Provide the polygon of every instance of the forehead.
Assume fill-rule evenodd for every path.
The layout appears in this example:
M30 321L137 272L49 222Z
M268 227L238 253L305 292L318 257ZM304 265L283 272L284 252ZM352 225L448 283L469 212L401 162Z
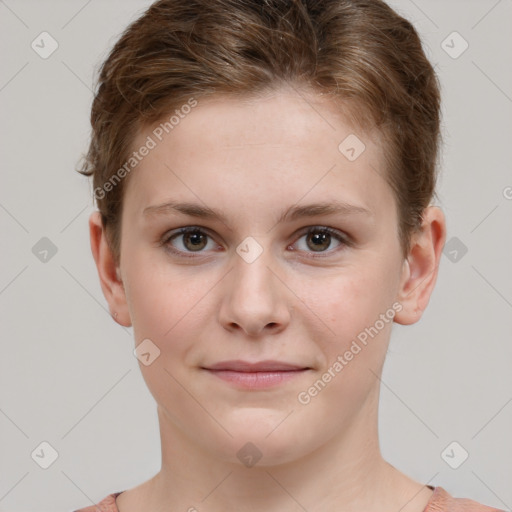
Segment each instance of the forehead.
M335 103L321 96L292 90L279 90L257 98L213 97L199 100L194 108L172 113L140 132L133 145L135 151L151 139L153 148L141 159L130 178L125 197L139 213L148 206L171 198L201 201L211 206L226 207L225 200L246 210L250 209L250 203L255 201L262 207L269 207L277 203L297 203L303 198L309 202L318 200L329 194L338 199L363 206L376 213L394 198L385 179L385 163L378 132L364 133L350 123Z

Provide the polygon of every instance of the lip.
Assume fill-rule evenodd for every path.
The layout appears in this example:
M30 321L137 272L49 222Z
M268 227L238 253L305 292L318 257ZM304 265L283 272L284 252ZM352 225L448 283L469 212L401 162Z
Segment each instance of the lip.
M308 367L289 363L273 360L266 360L252 363L247 361L239 360L231 360L227 361L223 361L204 368L210 370L226 370L238 372L270 372L289 371L311 369Z
M311 368L293 364L277 361L268 360L252 363L246 361L237 360L233 361L226 361L202 368L214 376L238 388L246 390L254 390L274 387L287 382L311 370Z

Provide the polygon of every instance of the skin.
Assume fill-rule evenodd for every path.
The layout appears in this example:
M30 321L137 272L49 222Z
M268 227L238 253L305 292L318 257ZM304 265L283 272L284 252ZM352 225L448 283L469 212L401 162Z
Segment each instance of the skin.
M91 245L103 291L118 324L133 327L136 345L149 338L161 353L148 367L140 363L141 372L157 404L162 448L162 470L149 480L117 497L119 512L179 510L224 511L282 511L422 512L433 491L403 474L381 458L377 426L380 377L394 321L405 326L419 321L434 288L446 231L444 215L438 207L426 208L422 229L414 235L408 257L402 258L398 236L398 217L393 192L383 178L383 157L377 134L364 134L349 124L330 101L318 95L283 88L256 99L211 98L201 101L138 165L127 180L122 217L120 264L116 265L97 211L90 216ZM275 388L256 391L239 390L200 367L231 359L284 361L312 368ZM307 405L299 402L297 396L319 379L365 328L372 326L396 302L402 308ZM337 200L368 209L370 214L329 215L276 222L287 207ZM146 208L172 201L191 202L224 212L225 221L191 217L180 213L144 214ZM331 227L350 238L347 246L331 235L319 249L305 231L312 227ZM352 163L337 148L349 134L356 134L367 147ZM264 251L248 264L235 250L246 237L253 237ZM249 441L263 454L254 467L244 466L236 453ZM168 237L184 226L201 227L204 232L198 251L186 236ZM151 132L151 126L133 142L139 148ZM182 255L170 253L169 245Z

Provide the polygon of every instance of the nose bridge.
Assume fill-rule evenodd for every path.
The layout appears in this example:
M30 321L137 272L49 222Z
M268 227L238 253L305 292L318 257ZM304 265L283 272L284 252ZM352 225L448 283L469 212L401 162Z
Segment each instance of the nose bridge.
M289 320L287 302L286 289L271 269L276 266L272 257L272 252L262 239L258 242L249 236L236 248L236 252L233 256L233 266L228 282L228 289L224 296L221 311L221 320L226 327L232 327L236 325L250 334L257 334L267 326L274 328L283 327Z
M234 267L233 277L237 289L245 293L257 293L268 294L272 288L272 278L275 278L269 268L271 264L271 256L268 248L263 249L260 254L255 255L256 249L251 246L246 253L242 252L247 248L241 244L237 250L237 255L234 259Z
M258 302L268 302L274 298L275 289L275 277L269 268L272 264L272 255L268 242L270 238L265 239L262 237L257 241L252 237L246 237L239 245L236 249L236 255L234 256L233 291L238 294L238 300L249 300L258 299Z

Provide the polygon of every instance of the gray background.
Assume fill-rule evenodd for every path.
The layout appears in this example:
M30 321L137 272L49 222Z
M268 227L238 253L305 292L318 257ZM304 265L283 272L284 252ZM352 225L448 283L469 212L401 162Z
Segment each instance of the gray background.
M154 475L160 468L160 445L155 403L147 390L134 355L132 332L119 326L109 316L89 247L87 219L93 208L90 184L73 170L88 141L93 73L123 28L149 5L149 0L91 0L54 1L0 0L2 63L0 71L1 145L0 227L1 231L0 318L2 333L0 368L0 511L67 511L95 503L111 492L129 489ZM512 2L508 0L453 1L397 0L389 3L415 24L439 75L443 90L443 127L445 139L438 203L447 216L449 245L441 261L438 283L421 322L409 327L395 325L383 378L380 417L383 455L395 466L421 482L440 485L452 493L508 510L512 508L512 340L512 221L511 129L512 125ZM470 454L456 470L449 466L441 454L455 440ZM49 469L42 469L31 455L46 440L59 454ZM45 60L30 45L46 30L60 46ZM459 36L446 38L456 30L470 46L455 59L463 46ZM448 461L460 462L461 448L456 447ZM52 241L57 251L45 253L45 237Z

